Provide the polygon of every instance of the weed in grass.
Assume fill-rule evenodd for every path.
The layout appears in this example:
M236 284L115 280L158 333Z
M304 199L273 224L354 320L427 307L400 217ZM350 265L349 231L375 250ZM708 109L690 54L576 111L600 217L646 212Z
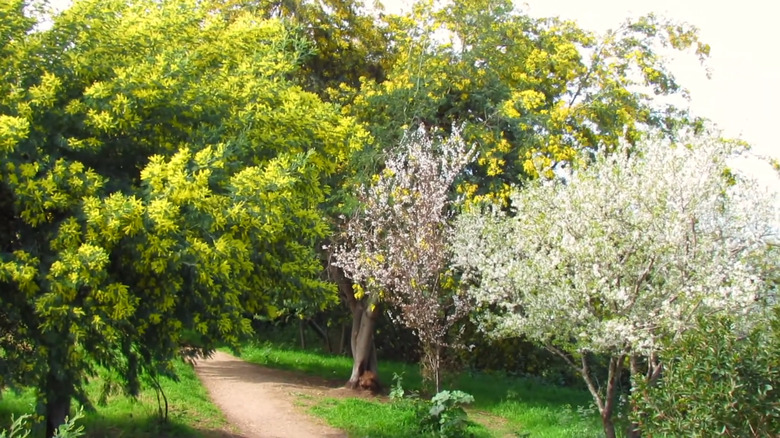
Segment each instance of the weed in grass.
M11 423L7 430L0 430L0 438L27 438L31 435L33 426L32 422L33 414L26 414L16 417L12 415L11 419ZM64 424L60 425L54 433L54 438L78 438L84 436L84 426L78 424L84 415L82 407L79 412L72 416L66 416Z
M467 428L472 425L463 406L474 402L474 397L459 390L451 391L444 390L436 394L429 402L423 403L423 408L418 412L421 430L431 431L435 435L445 438L456 438L469 436L466 432Z

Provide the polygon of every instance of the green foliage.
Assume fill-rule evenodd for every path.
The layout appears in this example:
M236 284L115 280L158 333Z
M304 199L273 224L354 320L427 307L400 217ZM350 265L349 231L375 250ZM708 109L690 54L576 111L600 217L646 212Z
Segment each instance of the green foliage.
M211 0L223 13L230 14L236 11L252 10L264 18L281 18L294 33L301 35L306 42L307 49L300 60L301 68L295 75L307 90L318 93L324 98L348 98L347 88L359 85L361 77L381 80L388 64L392 62L394 55L389 32L361 0Z
M403 387L403 375L395 373L393 375L393 384L390 391L389 396L391 400L400 400L404 398L406 394L406 390Z
M463 367L484 372L504 372L510 375L517 375L540 379L555 384L565 386L576 386L582 384L579 376L571 370L570 366L558 356L541 347L524 337L492 338L486 338L478 329L478 321L470 320L460 326L462 343L468 347L453 350L453 360L461 363Z
M669 344L662 353L662 360L666 359L663 375L655 385L650 385L640 377L632 397L637 407L632 417L643 433L654 436L686 436L703 437L718 434L727 436L756 437L774 436L780 428L780 324L780 307L772 323L774 330L762 324L746 333L728 316L701 318L697 329L689 332Z
M25 438L29 437L30 433L30 426L26 423L31 419L31 415L27 414L21 416L17 418L12 417L12 423L10 427L6 432L6 430L0 431L0 438Z
M444 390L433 396L428 403L428 408L427 412L420 421L421 430L433 432L437 436L444 438L455 438L468 436L467 432L467 428L470 423L467 418L467 414L463 406L474 402L474 397L468 394L458 390L450 391Z
M463 406L474 402L474 397L462 391L456 390L451 391L447 390L441 391L436 394L428 401L421 399L415 391L407 393L402 384L402 375L394 374L390 397L394 403L409 404L414 406L420 434L437 436L443 438L452 438L470 436L467 431L471 423Z
M33 415L25 414L14 419L12 416L12 423L8 430L4 430L0 431L0 438L28 438L31 432L31 426L30 421ZM57 429L53 438L77 438L85 435L84 426L77 426L76 422L84 417L83 407L76 415L66 418L66 422Z

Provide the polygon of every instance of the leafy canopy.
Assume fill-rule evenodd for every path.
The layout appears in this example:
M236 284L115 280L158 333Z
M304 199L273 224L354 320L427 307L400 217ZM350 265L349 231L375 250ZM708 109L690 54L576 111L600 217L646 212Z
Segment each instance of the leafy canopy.
M449 131L452 126L461 126L464 141L480 145L480 159L470 167L468 181L459 188L470 197L506 200L511 186L539 176L539 169L557 168L579 158L582 150L615 150L624 140L634 144L646 129L663 129L671 137L676 127L696 122L683 110L663 103L663 96L686 95L660 54L666 48L692 52L703 61L710 49L698 39L696 28L651 16L627 22L603 37L578 27L575 23L553 19L535 19L514 8L509 0L456 0L438 8L430 1L420 1L408 15L386 17L388 31L392 33L396 56L389 65L384 82L365 77L356 96L349 106L350 113L367 123L380 148L397 143L406 129L421 125Z
M248 314L274 312L277 307L305 302L315 307L335 297L334 287L319 279L320 266L314 247L329 231L319 207L331 190L328 184L365 140L365 134L336 108L290 82L308 45L277 20L266 19L248 10L227 12L215 2L180 0L165 1L81 0L53 19L50 29L33 31L34 21L24 16L24 1L3 2L0 8L0 164L0 249L1 323L8 334L4 339L3 382L24 381L48 374L77 392L93 361L122 369L133 391L139 369L163 369L184 342L204 350L224 341L232 343L249 331Z

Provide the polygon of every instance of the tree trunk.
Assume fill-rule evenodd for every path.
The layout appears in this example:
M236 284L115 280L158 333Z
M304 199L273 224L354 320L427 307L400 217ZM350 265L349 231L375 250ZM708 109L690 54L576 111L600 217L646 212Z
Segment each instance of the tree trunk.
M301 319L299 319L299 334L301 346L301 349L306 349L305 336L304 321Z
M46 433L46 437L53 437L58 427L65 423L65 419L70 414L71 401L73 393L73 387L72 383L62 376L58 376L55 372L50 369L47 376L46 383L46 403L45 407Z
M602 423L606 438L616 438L616 433L614 423L612 419L612 413L602 413L601 415Z
M339 341L339 345L338 354L342 355L346 355L347 353L347 349L346 351L347 345L346 341L347 337L347 325L344 323L342 323L341 332Z
M351 343L353 359L353 363L352 372L346 386L355 390L360 384L359 378L368 371L377 376L378 374L376 352L373 335L375 330L377 313L375 308L373 312L366 303L358 301L358 303L353 310L353 322L351 338Z
M442 345L433 345L429 343L423 347L423 357L422 361L424 366L427 367L427 378L429 378L433 381L435 393L439 393L441 389Z
M374 300L370 300L366 298L360 299L355 298L352 283L340 268L328 263L326 267L329 278L337 284L342 301L350 308L352 315L352 327L350 341L353 363L352 371L349 379L345 386L354 389L360 385L360 377L367 372L372 372L375 381L378 377L376 350L374 342L374 334L379 311L379 307Z
M559 356L568 364L581 375L597 406L602 422L604 433L607 438L616 438L616 433L613 418L614 408L618 383L623 369L623 363L625 360L625 355L615 356L611 357L608 370L607 384L603 396L596 379L592 376L587 352L582 352L579 365L574 362L570 356L566 354L561 350L551 345L546 345L545 348L549 351Z
M307 325L312 328L315 332L323 341L328 352L329 353L333 353L332 346L331 347L330 337L327 328L327 324L324 328L319 325L315 320L310 318L311 319L307 319Z

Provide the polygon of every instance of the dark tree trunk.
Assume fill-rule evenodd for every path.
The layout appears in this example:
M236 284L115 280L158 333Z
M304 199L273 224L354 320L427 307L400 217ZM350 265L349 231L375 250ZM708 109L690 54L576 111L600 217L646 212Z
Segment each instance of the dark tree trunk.
M353 360L353 366L350 378L345 386L354 389L360 385L360 377L367 372L372 373L375 380L378 375L376 351L374 340L374 334L379 311L379 307L376 303L365 298L361 299L356 299L354 294L353 285L341 269L331 264L327 264L328 277L336 282L341 297L345 304L349 307L352 314L352 327L350 339L350 343Z
M317 323L314 319L307 319L307 325L312 328L315 332L323 341L329 353L333 353L332 346L331 347L330 337L327 328L327 326L324 328Z
M342 327L339 342L339 347L338 354L345 355L347 354L347 325L344 323L342 323Z
M47 378L46 401L45 409L46 431L46 437L53 437L58 427L63 424L70 411L73 388L72 382L68 381L61 376L57 376L53 371L49 371Z
M46 437L53 437L58 427L63 424L70 411L71 399L58 399L46 403Z
M301 348L304 349L306 348L305 335L304 324L305 324L303 320L299 320L299 334L300 338Z

